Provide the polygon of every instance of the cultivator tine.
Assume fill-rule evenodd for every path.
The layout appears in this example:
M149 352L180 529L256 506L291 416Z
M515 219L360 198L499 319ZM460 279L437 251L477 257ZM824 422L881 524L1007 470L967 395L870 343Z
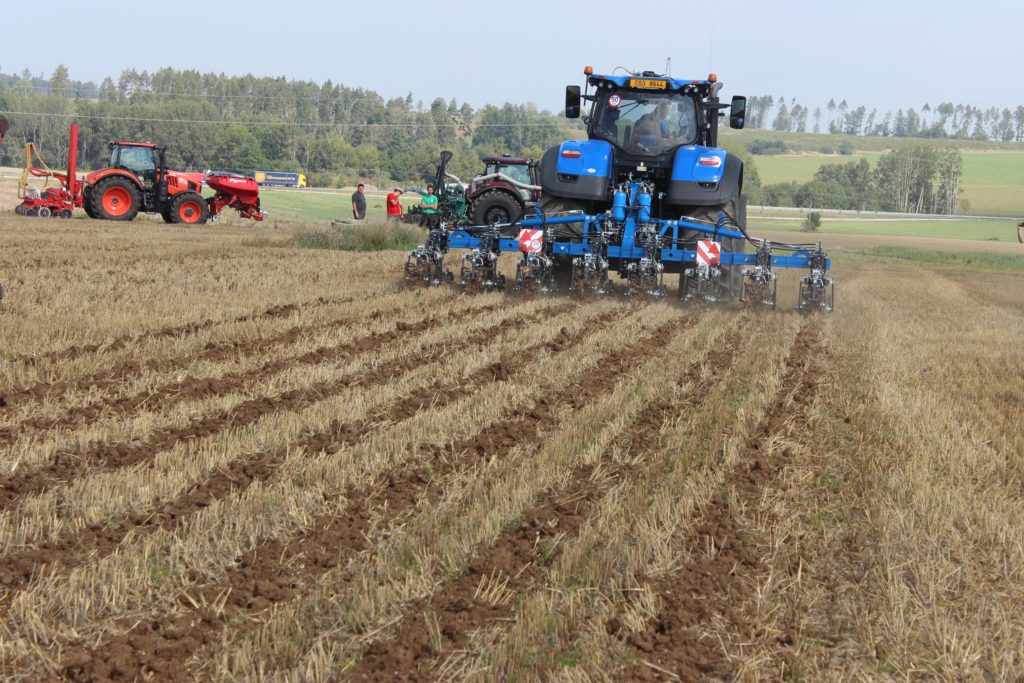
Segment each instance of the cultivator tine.
M546 242L544 231L538 230L522 229L517 238L522 256L517 265L515 281L513 287L513 292L546 295L555 292L554 275L554 261L550 254L550 245Z
M500 229L496 224L487 228L481 237L479 245L470 252L464 255L460 271L460 286L465 293L476 293L505 289L505 276L499 272L498 267L500 253Z
M767 241L763 241L755 253L755 266L743 269L739 300L744 303L764 306L775 309L777 301L777 275L772 268L772 253L770 245Z
M584 255L573 258L570 277L572 291L579 296L584 298L608 296L613 290L609 277L610 264L606 256L608 236L605 232L599 232L589 238L589 249Z
M724 272L721 266L721 242L706 240L701 240L697 244L695 264L683 268L680 277L680 299L684 301L698 300L713 304L721 301L721 285Z
M641 295L651 299L659 299L665 297L665 288L663 282L664 266L660 259L662 244L658 229L652 225L646 225L636 233L636 245L644 248L645 252L644 256L626 264L626 276L628 284L625 296L630 297Z
M571 277L573 291L580 297L606 296L612 293L612 287L608 276L609 265L606 259L599 254L590 253L573 259Z
M447 242L448 236L446 227L442 225L430 231L426 242L410 252L405 265L404 278L407 285L430 287L452 282L454 278L452 272L445 270L444 257L448 250Z
M680 298L684 301L700 300L712 304L719 302L721 298L721 288L722 270L719 266L704 264L698 264L684 269L681 275Z
M834 308L834 280L827 270L827 256L818 243L816 250L811 253L809 261L810 272L800 278L799 293L796 309L802 312L808 312L818 308L830 313Z

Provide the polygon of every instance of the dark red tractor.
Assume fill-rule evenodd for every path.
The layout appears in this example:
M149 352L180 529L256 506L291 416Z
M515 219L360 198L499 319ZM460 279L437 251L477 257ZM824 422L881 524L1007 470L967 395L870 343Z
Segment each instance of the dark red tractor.
M485 172L477 176L469 183L465 195L470 207L469 217L473 224L482 225L514 223L539 202L541 189L538 180L536 163L530 159L502 155L484 158Z

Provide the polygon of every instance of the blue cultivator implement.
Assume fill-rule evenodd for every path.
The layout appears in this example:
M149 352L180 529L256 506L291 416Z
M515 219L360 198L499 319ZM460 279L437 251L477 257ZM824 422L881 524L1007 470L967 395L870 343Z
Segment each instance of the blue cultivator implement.
M679 299L715 302L729 298L775 307L777 268L802 268L808 272L801 277L797 309L834 309L834 282L829 273L830 261L819 244L791 244L752 238L747 233L742 159L717 147L719 118L730 108L730 127L743 128L746 99L737 96L728 104L719 103L720 84L713 73L705 80L680 80L650 72L622 75L597 75L587 66L587 93L578 86L566 87L566 117L579 118L583 99L592 103L586 122L588 139L566 141L546 151L538 168L543 196L533 215L511 224L463 227L446 220L431 232L426 243L410 253L405 272L407 282L434 285L457 280L443 263L449 249L465 249L457 281L466 292L505 288L506 282L497 265L501 252L520 252L513 289L541 293L566 290L588 295L606 295L620 289L610 281L613 271L624 281L623 296L666 297L665 274L679 274Z
M620 191L628 197L626 205L601 215L573 214L546 216L538 206L536 214L515 224L450 228L444 223L430 232L427 241L409 254L405 274L407 281L430 286L456 282L463 290L475 292L506 289L506 281L498 266L501 252L520 253L512 290L543 294L567 290L583 295L604 296L620 291L623 296L659 299L669 294L664 281L666 273L679 273L678 298L714 303L730 297L730 291L741 301L775 308L776 300L777 268L801 268L808 272L801 277L797 309L821 308L830 312L834 304L834 282L828 271L831 262L818 244L789 244L749 238L739 226L727 227L724 213L714 226L685 219L651 219L647 210L650 194L642 183L633 181ZM748 241L754 247L752 253L722 251L722 239ZM444 261L449 249L465 249L457 278ZM624 281L622 288L611 283L613 271ZM732 286L732 279L739 279L738 289Z

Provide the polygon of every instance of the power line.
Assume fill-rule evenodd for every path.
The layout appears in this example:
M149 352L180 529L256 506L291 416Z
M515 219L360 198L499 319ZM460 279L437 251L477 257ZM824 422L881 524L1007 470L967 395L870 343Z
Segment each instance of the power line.
M350 98L342 95L325 97L321 96L301 96L248 94L182 93L149 90L144 88L128 88L130 94L122 93L119 86L116 90L119 99L130 99L137 95L154 95L162 97L178 97L215 100L227 99L283 100L294 101L315 101L320 103L337 101L354 102L386 102L396 99L406 99L403 97L386 98L382 96L357 98ZM33 89L32 95L41 95L61 93L97 99L104 99L111 93L95 89L84 89L71 87L61 88L54 88L43 85L0 84L0 89L17 90Z
M257 126L286 126L336 128L420 128L426 127L457 128L473 127L478 128L536 128L557 126L553 123L450 123L442 123L422 121L414 123L314 123L292 122L215 120L183 119L145 118L126 116L106 116L43 112L28 112L0 110L0 113L16 116L34 116L71 119L100 120L164 123L215 124Z

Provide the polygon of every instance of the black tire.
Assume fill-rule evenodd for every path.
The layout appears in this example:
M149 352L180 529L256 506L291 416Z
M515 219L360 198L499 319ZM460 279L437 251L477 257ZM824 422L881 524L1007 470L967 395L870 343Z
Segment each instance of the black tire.
M474 225L486 225L514 223L522 217L523 209L521 202L508 193L498 190L493 190L485 193L473 200L473 207L472 220Z
M205 224L209 215L209 208L205 199L197 192L188 191L176 195L171 201L167 209L171 223L186 224Z
M93 211L92 204L92 196L93 192L91 186L86 186L83 191L83 201L82 206L89 218L96 219L100 217Z
M549 217L560 214L565 214L574 211L587 212L589 208L589 204L580 200L545 195L542 197L541 204L542 212L544 216ZM579 223L572 223L558 226L559 233L574 237L578 239L582 238L583 222Z
M169 224L173 222L171 216L169 209L169 206L165 206L160 212L161 217L163 218L164 222Z
M121 221L130 221L135 218L141 207L141 196L138 188L134 182L122 176L112 176L101 181L94 187L91 193L91 208L96 217L106 220Z
M721 205L693 207L685 214L698 222L710 224L716 223L721 213L726 213L726 229L735 230L737 225L746 230L746 213L747 199L746 195L735 195L729 201ZM723 266L722 289L722 295L738 300L741 292L743 266L739 265ZM735 238L721 237L723 250L732 253L746 253L747 242L746 238ZM687 238L709 239L714 237L710 234L693 232L686 235Z

